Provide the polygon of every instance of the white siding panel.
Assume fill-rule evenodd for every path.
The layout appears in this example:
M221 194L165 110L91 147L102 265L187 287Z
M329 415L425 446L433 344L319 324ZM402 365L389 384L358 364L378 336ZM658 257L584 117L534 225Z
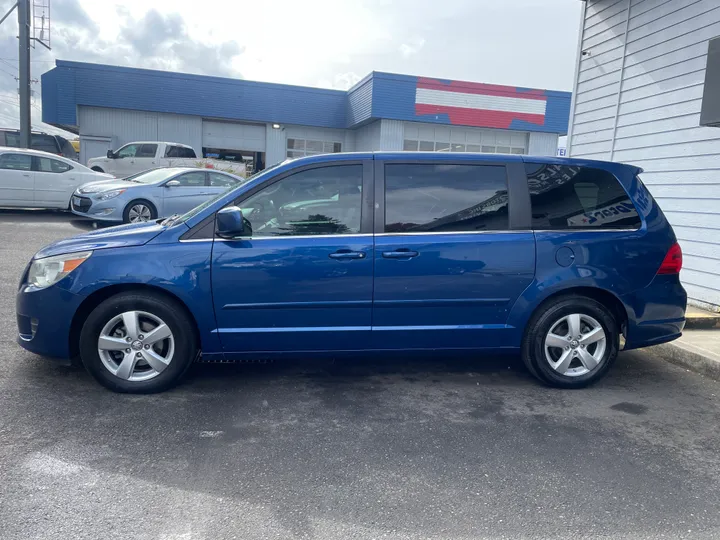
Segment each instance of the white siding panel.
M684 284L689 300L710 304L712 305L707 307L716 307L720 305L720 291L707 287L703 287L692 284L685 281L683 272L681 272L681 280L683 280Z
M636 47L637 44L629 44L626 59L626 66L633 66L639 63L643 63L651 59L661 57L667 54L697 45L705 44L705 53L707 53L707 40L720 34L720 22L716 19L710 18L707 22L703 20L703 23L692 28L689 33L673 33L670 35L664 33L648 38L644 38L644 47ZM648 45L647 41L653 38L653 43Z
M578 84L577 89L578 95L583 94L584 96L586 92L619 83L618 75L619 68L609 73L599 75Z
M576 102L578 106L583 103L591 101L595 101L608 96L612 98L613 102L617 100L615 97L619 89L619 81L611 83L598 88L588 89L578 93Z
M664 4L671 2L675 2L677 0L652 0L648 1L644 0L634 0L632 4L630 15L631 15L631 19L640 15L650 10L655 9Z
M658 111L654 108L645 109L634 112L626 111L618 117L618 126L629 126L649 122L660 119L669 119L696 113L699 122L699 115L701 104L701 98L662 106L662 114L658 114Z
M400 151L403 150L404 130L404 122L397 120L390 120L382 119L380 122L380 150ZM449 132L448 134L448 141L449 139Z
M266 139L265 143L266 147L265 163L266 167L272 166L285 160L286 158L286 134L285 129L273 129L271 124L266 124L266 129L265 133Z
M666 199L679 200L685 197L691 196L699 199L712 201L714 198L715 205L715 209L714 213L720 213L720 183L714 184L689 185L684 183L676 183L678 184L657 185L647 184L648 189L657 200L661 202L661 208L671 210L670 206L662 202ZM645 179L645 174L642 174L643 180ZM720 247L717 254L720 256Z
M119 146L135 141L147 140L151 141L158 140L158 113L141 111L79 106L78 111L78 122L80 135L114 137Z
M633 88L623 91L621 97L621 102L625 103L657 95L658 92L664 92L669 93L678 90L683 90L687 88L698 87L702 90L704 79L704 69L685 74L683 74L673 77L667 79L659 80L653 83L644 85L637 88Z
M578 81L579 81L578 87L583 83L606 75L613 74L617 79L617 73L620 69L622 60L619 57L618 59L594 66L579 73Z
M363 126L357 129L355 135L355 147L356 151L374 151L380 149L380 121L376 121Z
M698 198L688 190L684 197L692 196L692 198L669 198L655 197L663 210L669 212L678 212L689 211L706 214L715 214L720 218L720 199L704 199ZM652 187L650 189L651 193L655 193Z
M622 46L615 46L604 50L605 48L601 46L593 48L590 54L581 58L580 71L584 72L588 70L622 58Z
M646 170L664 171L683 171L700 170L712 168L720 168L720 154L712 154L714 155L667 158L652 160L640 160L632 158L624 160L624 162L632 163Z
M649 135L653 137L666 132L675 131L683 131L691 129L694 131L699 124L700 114L687 114L683 116L673 117L668 117L664 114L664 118L655 120L649 118L656 118L658 114L654 114L644 121L637 123L621 126L619 122L616 134L616 148L621 148L621 140L630 137L641 137L645 135ZM629 115L625 115L626 120Z
M684 6L682 2L666 2L668 1L656 2L643 2L643 4L650 4L651 8L643 11L631 9L631 17L629 27L632 30L644 25L653 23L676 12L687 9L687 5ZM702 4L702 0L693 0L694 3Z
M634 61L634 56L628 56L626 59L624 75L627 78L651 72L655 70L693 59L699 57L706 57L708 48L707 43L703 42L691 45L653 58L648 55L649 59L645 60L641 59ZM658 51L662 51L662 47L658 47Z
M582 103L576 103L576 114L580 114L597 111L607 112L608 110L612 110L611 116L614 116L615 108L617 99L616 96L612 95Z
M681 145L692 142L713 141L715 145L711 150L717 149L720 145L720 134L716 128L704 127L706 128L692 128L680 130L659 132L642 136L629 137L621 139L616 137L615 150L624 150L673 145L671 146Z
M617 13L626 9L625 4L623 0L613 0L609 2L599 2L588 7L586 11L585 20L585 30L589 29L601 23L605 19L611 17Z
M672 225L701 228L706 229L709 235L716 235L718 230L720 230L720 215L716 214L708 214L685 212L673 212L663 210L666 216Z
M616 145L615 158L619 161L623 161L628 159L637 160L646 160L664 158L700 156L707 156L716 153L720 147L720 142L716 139L707 141L699 141L682 144L674 144L658 146L654 145L641 148L634 148L627 150L617 150L617 143ZM716 156L719 165L720 163L720 155Z
M703 85L699 84L693 87L683 88L667 92L660 90L654 95L648 95L647 97L627 102L621 102L620 109L620 114L623 114L652 109L664 108L670 105L703 98L702 97L703 91Z
M590 154L603 153L609 153L611 149L611 141L607 141L584 144L578 144L577 142L573 142L572 151L573 149L573 157L576 157L580 155L585 156Z
M716 265L720 264L720 250L717 244L709 243L705 241L696 241L684 239L679 236L678 237L682 245L683 255L688 256L699 257L714 263Z
M583 42L588 49L592 48L602 46L605 50L623 45L622 38L625 24L624 19L622 22L618 23L611 28L606 29L602 32L583 40Z
M657 14L658 16L640 26L631 26L629 31L630 35L629 43L650 35L658 33L663 30L668 29L669 33L675 34L685 31L688 23L698 26L698 21L693 21L692 19L708 13L720 8L717 3L717 0L703 0L691 3L684 0L672 3L665 4L658 9L651 12L652 15ZM670 12L663 16L663 8L667 7ZM685 3L685 7L678 9L677 8Z
M690 254L683 251L683 269L708 274L708 278L711 278L717 271L719 260ZM712 282L708 280L708 285L712 286Z
M641 176L643 182L649 185L674 184L681 183L689 185L708 184L715 184L720 183L720 169L715 169L697 170L684 172L670 171L646 171Z
M704 72L707 60L707 55L691 59L687 59L679 63L674 63L665 67L652 70L639 75L633 76L629 75L627 69L624 73L623 91L659 83L662 81L671 80L680 76L697 72L702 72L704 81Z
M708 237L708 233L706 229L676 225L673 228L679 241L701 243L711 246L715 246L715 252L719 254L716 244L710 240L713 240Z
M611 115L602 119L601 119L584 123L576 123L573 129L573 141L576 135L587 133L590 133L602 130L612 130L614 117Z
M578 133L573 134L573 144L575 145L591 143L605 141L610 141L613 135L613 131L611 127L610 129L606 129L594 131L583 133L578 134Z
M632 54L643 50L653 46L661 44L677 36L681 36L684 34L689 34L694 31L699 27L703 27L706 24L710 24L717 20L716 13L712 12L701 18L694 20L688 20L677 24L668 32L663 32L657 31L653 33L643 32L645 36L637 40L639 31L635 31L631 36L627 48L626 54ZM669 43L670 47L678 48L678 43ZM691 43L693 41L685 41L683 46ZM667 48L668 52L675 49ZM682 2L687 0L678 0Z

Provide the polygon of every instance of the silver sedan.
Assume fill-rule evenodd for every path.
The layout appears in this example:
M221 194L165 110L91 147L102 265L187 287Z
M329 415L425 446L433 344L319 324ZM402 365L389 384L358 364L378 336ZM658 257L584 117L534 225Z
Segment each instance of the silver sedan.
M77 189L73 194L71 201L71 209L73 213L99 221L132 223L146 221L175 214L182 214L228 189L244 182L245 178L214 170L191 168L160 168L147 171L122 179L116 179L86 184Z

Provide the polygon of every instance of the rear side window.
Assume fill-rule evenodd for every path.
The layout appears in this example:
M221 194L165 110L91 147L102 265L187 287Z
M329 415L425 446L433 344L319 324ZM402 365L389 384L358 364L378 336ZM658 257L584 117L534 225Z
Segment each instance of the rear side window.
M35 170L40 172L61 173L67 172L73 168L73 167L64 162L54 159L50 158L38 157L34 157L36 163Z
M237 181L236 179L232 177L227 175L214 172L209 173L210 186L217 187L227 187L231 186L236 185Z
M31 134L31 145L32 149L37 150L53 153L57 154L59 150L57 143L54 137L50 135L40 134Z
M476 232L508 229L508 199L505 166L444 164L387 164L385 168L385 233L415 232Z
M157 150L157 144L142 144L135 155L135 157L142 158L151 158L155 157Z
M196 156L195 151L191 148L186 148L182 147L180 148L179 149L179 157L186 158L196 158Z
M638 229L641 225L641 220L631 200L615 176L605 170L587 167L568 165L525 163L531 199L532 215L532 228L538 230L597 229Z

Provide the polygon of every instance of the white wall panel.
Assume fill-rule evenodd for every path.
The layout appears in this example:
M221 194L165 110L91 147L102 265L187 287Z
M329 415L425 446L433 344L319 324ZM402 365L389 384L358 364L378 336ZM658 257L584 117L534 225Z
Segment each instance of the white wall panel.
M531 132L529 135L528 150L528 154L536 156L556 156L558 145L558 135L554 133Z
M380 121L376 121L365 125L355 130L355 151L374 151L380 149Z
M284 127L274 129L271 124L266 124L265 135L265 165L268 167L286 160L286 131Z
M265 131L266 127L264 124L246 124L234 122L227 122L211 120L202 120L202 144L204 147L262 152L265 152L266 135Z
M404 127L404 121L382 119L380 122L380 150L397 151L403 151Z

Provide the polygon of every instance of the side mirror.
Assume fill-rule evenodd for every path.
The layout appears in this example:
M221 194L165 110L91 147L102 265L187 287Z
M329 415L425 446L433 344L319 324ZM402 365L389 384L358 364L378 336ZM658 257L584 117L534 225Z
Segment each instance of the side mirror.
M217 212L216 217L216 231L218 236L222 238L233 238L239 236L247 235L252 233L249 222L243 217L241 209L236 206L233 206L224 208Z
M108 150L106 156L110 159L114 159L115 157L115 155L113 151L112 150Z
M181 185L179 181L177 180L169 180L165 185L166 188L175 187L180 186Z

